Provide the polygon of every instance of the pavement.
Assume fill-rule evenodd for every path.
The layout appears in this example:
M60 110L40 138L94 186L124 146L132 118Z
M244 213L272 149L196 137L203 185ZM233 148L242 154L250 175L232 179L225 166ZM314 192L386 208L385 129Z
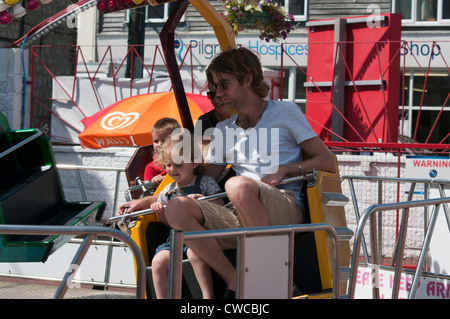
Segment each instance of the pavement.
M58 282L38 281L6 277L0 277L0 299L53 299L59 284ZM87 285L80 285L82 287L68 288L64 296L64 299L136 299L136 293L135 289L127 288L111 288L105 291L103 287L98 287Z

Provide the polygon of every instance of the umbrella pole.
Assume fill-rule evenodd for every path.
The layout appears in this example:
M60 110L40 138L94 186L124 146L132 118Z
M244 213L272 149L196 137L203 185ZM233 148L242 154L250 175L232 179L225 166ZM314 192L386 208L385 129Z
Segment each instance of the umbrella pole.
M184 88L175 54L174 41L174 32L180 20L190 3L186 0L178 0L160 34L160 39L168 67L168 71L171 79L182 123L182 126L192 132L194 131L193 123L188 104Z

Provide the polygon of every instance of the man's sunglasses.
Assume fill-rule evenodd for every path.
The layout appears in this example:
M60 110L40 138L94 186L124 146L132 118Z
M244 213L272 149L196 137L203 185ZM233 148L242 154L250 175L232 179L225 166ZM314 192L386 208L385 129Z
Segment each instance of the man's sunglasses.
M230 84L233 80L237 79L235 76L234 78L228 79L221 79L218 84L213 82L209 83L212 85L214 91L217 91L218 86L219 87L223 90L226 91L228 88L229 82Z
M216 94L216 92L212 91L208 91L207 93L207 97L211 100L213 100L215 98Z

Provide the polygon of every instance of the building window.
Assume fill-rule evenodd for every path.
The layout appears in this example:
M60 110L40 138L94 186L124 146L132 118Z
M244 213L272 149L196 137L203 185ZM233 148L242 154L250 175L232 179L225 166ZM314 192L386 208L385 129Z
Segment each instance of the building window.
M450 24L450 0L393 0L393 6L395 13L400 13L402 16L402 23L405 25L411 24L418 25L427 25L425 26L435 25Z
M155 23L161 23L166 22L169 16L171 11L175 5L175 1L170 3L166 3L162 5L154 6L147 6L146 15L146 22Z
M294 16L295 20L298 21L306 20L307 18L307 4L308 0L276 0L272 2L278 3L285 7L286 11L290 14Z
M449 93L450 81L450 75L446 72L440 73L438 72L430 73L426 79L422 72L415 72L411 71L406 74L404 80L402 77L400 82L404 85L404 89L400 97L400 133L403 128L403 135L411 138L416 134L416 142L440 143L447 136L446 144L449 140L448 133L449 132L448 125L450 121L450 109L442 105L448 105L447 99ZM416 125L420 110L419 124ZM404 117L403 122L401 118L402 113ZM402 105L404 105L403 113L402 110Z

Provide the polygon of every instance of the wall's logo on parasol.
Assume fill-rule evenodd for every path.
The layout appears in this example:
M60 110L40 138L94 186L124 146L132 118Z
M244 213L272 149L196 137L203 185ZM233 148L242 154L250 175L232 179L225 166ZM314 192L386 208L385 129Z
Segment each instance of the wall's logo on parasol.
M130 125L136 121L139 118L140 114L135 112L127 113L126 114L122 112L118 111L117 112L113 112L107 115L102 119L101 123L101 127L107 130L121 129Z

